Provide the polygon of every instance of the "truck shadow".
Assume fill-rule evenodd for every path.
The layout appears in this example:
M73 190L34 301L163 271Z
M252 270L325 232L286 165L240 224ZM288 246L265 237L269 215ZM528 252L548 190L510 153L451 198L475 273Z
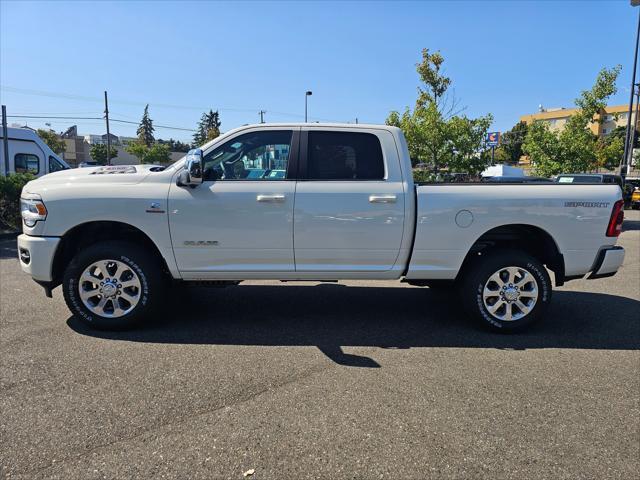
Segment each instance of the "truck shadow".
M340 365L375 368L380 366L372 358L344 353L342 346L361 346L399 349L433 347L484 348L517 350L547 348L640 350L640 302L630 298L598 293L556 291L545 320L521 334L503 335L482 330L467 320L455 296L419 288L389 288L330 285L323 284L316 286L266 286L244 285L222 289L188 288L157 322L136 330L119 332L103 332L87 328L73 317L67 321L70 328L81 334L105 339L141 342L187 344L274 346L316 346L328 357Z

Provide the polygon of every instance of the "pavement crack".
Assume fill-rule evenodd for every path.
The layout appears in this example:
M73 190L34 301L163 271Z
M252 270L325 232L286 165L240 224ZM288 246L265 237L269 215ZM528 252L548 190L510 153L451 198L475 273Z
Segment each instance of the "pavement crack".
M274 392L290 385L297 383L310 377L336 367L335 363L310 369L279 383L265 387L248 395L243 396L232 402L228 403L209 409L201 409L180 417L176 417L174 420L159 423L143 429L134 434L127 437L115 439L109 442L95 446L79 455L68 455L49 464L41 467L21 472L15 472L19 475L26 475L41 474L55 467L59 467L70 461L78 461L92 454L101 450L107 449L114 445L134 440L155 431L168 427L181 425L192 419L206 415L210 415L225 409L235 407L251 401L267 393Z

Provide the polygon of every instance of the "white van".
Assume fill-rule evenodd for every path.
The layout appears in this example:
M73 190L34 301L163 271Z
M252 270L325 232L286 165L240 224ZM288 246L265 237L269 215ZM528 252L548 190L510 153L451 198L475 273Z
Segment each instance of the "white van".
M30 173L37 177L40 177L49 173L71 168L66 162L50 149L48 145L32 130L24 128L7 128L8 135L5 141L4 129L0 126L0 172L4 175L8 173ZM5 158L5 149L4 144L6 140L8 144L8 166Z

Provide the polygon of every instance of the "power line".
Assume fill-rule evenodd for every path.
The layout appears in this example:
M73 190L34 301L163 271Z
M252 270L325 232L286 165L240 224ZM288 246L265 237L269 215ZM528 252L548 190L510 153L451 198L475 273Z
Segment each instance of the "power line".
M103 102L102 98L55 92L20 88L4 85L0 85L0 89L10 92L19 94L40 96L56 98L60 98L92 102ZM172 104L133 101L129 100L114 100L110 98L110 104L117 104L137 106L144 106L148 104L156 108L163 108L187 110L206 111L210 108ZM244 113L252 113L258 109L252 108L222 107L217 107L216 110L221 111ZM303 114L284 112L269 110L270 113L275 115L296 118L304 118ZM317 117L310 118L311 121L334 122L337 120Z
M47 116L25 115L8 115L9 118L18 118L41 119L58 119L81 120L102 120L104 117L80 117L58 116Z
M8 115L9 118L43 119L54 119L77 120L103 120L105 117L81 117L59 116L43 116L21 115ZM160 128L174 130L195 132L197 130L187 128L170 126L158 124L154 124L154 128ZM127 124L138 125L140 122L117 119L110 118L110 122L118 122Z
M174 130L187 131L194 132L197 130L188 128L178 127L168 126L156 124L155 123L153 124L154 128L161 128ZM111 118L110 121L136 125L139 125L139 122L130 121L126 120L115 119Z

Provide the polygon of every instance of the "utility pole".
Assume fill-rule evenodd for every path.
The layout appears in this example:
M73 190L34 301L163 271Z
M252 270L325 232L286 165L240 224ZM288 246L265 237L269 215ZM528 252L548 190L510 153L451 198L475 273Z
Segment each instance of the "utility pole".
M633 110L633 100L636 81L636 74L638 54L638 48L640 40L640 10L639 8L638 17L638 22L635 47L631 86L628 114L627 115L627 126L625 138L625 143L624 154L621 166L620 173L624 182L626 176L630 168L630 153L632 153L633 147L632 143L637 125L638 118L635 119L635 125L633 125L634 132L631 131L631 118ZM637 3L632 0L631 5L635 7Z
M260 122L261 124L265 123L264 121L264 117L263 117L267 112L263 110L261 110L258 112L260 116Z
M8 128L7 121L6 106L2 104L1 108L2 116L3 138L3 153L4 159L5 175L9 176L9 164L8 141Z
M108 104L107 91L104 91L105 107L105 118L106 122L107 140L107 165L111 165L111 142L110 138L109 119Z

